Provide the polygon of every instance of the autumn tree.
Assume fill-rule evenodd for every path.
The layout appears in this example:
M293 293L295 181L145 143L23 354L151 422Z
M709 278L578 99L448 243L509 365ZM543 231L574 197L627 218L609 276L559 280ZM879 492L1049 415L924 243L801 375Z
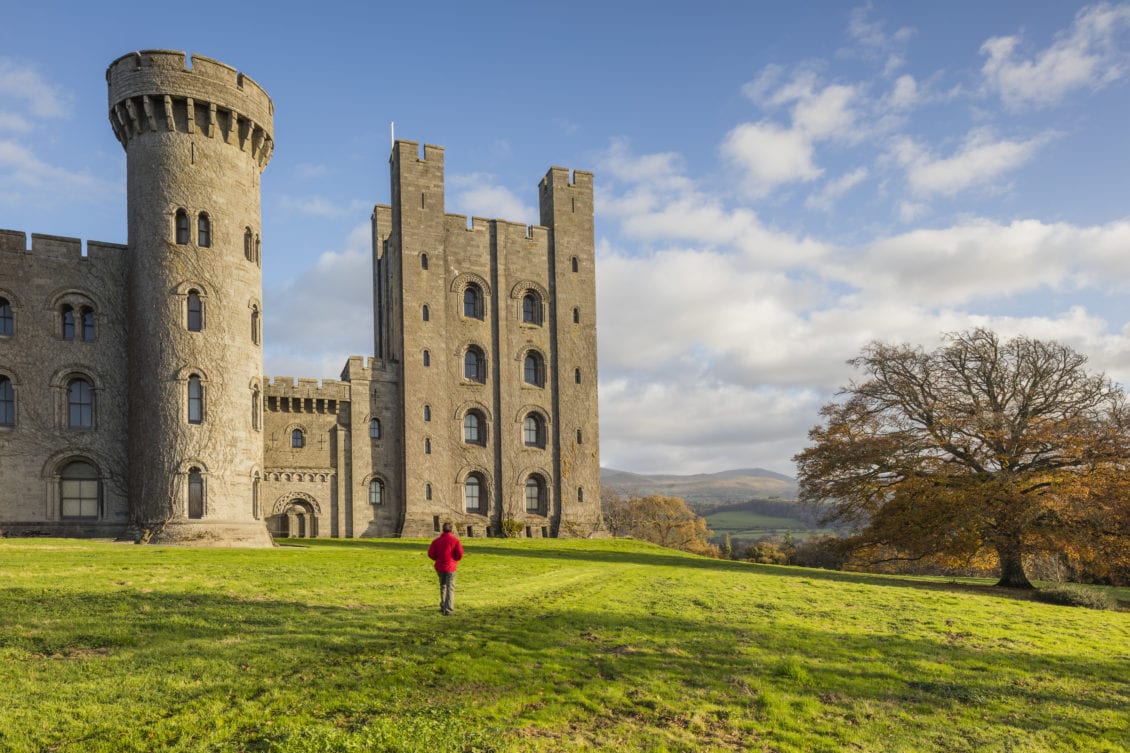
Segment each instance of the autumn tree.
M810 431L811 446L796 456L802 500L826 505L826 520L853 525L856 551L886 552L887 558L968 557L991 551L999 561L1000 586L1031 588L1024 566L1026 555L1050 551L1089 561L1117 555L1130 539L1128 414L1123 391L1102 375L1085 372L1086 357L1060 344L1019 337L1002 343L992 331L979 329L947 336L942 346L931 353L908 345L872 344L850 363L866 375L822 409L823 423Z
M712 532L707 528L705 520L694 513L681 498L654 496L624 499L611 495L605 502L605 513L606 527L615 535L628 536L667 547L717 557L718 548L708 542Z

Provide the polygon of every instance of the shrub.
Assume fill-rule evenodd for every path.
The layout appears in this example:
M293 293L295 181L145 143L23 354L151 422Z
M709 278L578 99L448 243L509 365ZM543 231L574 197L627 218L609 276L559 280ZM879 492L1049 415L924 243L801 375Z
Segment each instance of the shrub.
M793 558L793 564L800 566L833 570L842 570L848 558L845 542L833 536L814 536L797 546Z
M1102 610L1112 610L1117 608L1117 602L1108 591L1095 588L1087 588L1076 586L1057 585L1049 588L1041 589L1035 592L1034 596L1036 600L1046 603L1068 606L1074 606Z
M512 518L508 518L503 521L501 525L503 536L507 538L513 538L521 536L524 526L521 522Z

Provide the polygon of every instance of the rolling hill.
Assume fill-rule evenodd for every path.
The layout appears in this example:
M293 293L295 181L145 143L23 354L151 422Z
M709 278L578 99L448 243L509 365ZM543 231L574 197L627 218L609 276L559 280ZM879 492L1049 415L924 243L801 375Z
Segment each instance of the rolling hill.
M795 479L778 473L758 468L730 470L711 474L677 475L662 474L648 475L606 468L601 468L601 482L604 488L623 496L638 496L657 495L681 497L698 510L757 499L775 499L790 500L796 498L797 488Z

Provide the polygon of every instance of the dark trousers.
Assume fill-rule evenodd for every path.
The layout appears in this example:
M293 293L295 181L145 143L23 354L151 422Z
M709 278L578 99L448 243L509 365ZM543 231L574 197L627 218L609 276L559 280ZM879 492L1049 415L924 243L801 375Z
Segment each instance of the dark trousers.
M453 610L455 587L455 572L438 572L440 587L440 609L443 614L451 614Z

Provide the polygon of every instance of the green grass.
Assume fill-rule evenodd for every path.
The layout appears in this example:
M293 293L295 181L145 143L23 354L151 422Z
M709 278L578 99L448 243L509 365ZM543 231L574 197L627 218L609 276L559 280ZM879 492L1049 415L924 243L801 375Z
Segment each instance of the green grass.
M1057 606L1007 597L982 584L837 573L701 559L631 541L470 540L459 574L455 617L438 614L438 589L421 541L309 542L309 546L243 551L177 549L63 540L0 540L0 751L429 751L1026 751L1122 751L1130 748L1130 613Z
M787 533L792 535L795 541L801 541L815 535L829 535L834 533L834 529L814 527L811 523L795 518L766 515L744 510L729 509L722 511L703 515L708 527L713 533L715 542L726 534L746 540L757 540L774 537L780 537Z

